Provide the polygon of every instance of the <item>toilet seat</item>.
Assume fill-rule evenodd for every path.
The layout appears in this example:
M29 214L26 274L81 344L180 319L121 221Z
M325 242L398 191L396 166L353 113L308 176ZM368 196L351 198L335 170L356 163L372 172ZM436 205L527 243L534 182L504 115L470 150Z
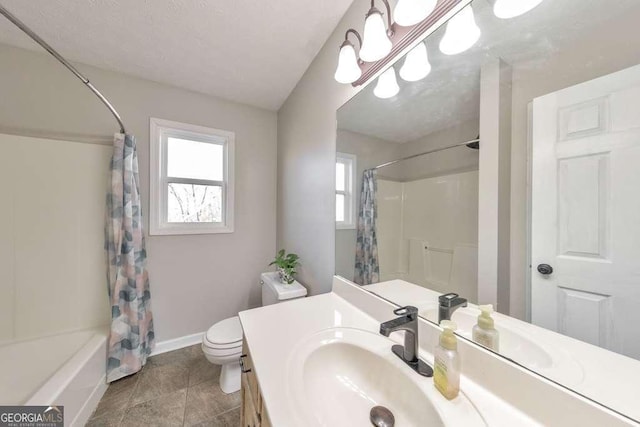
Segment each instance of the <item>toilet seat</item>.
M231 343L226 345L223 345L211 343L205 338L203 341L203 346L207 347L208 349L215 350L230 350L237 349L242 347L242 341L239 341L235 343Z
M235 316L221 321L215 324L208 330L203 338L203 345L213 352L223 354L231 353L233 350L240 351L242 346L242 340L243 336L240 321L238 316Z
M242 347L242 340L235 343L230 343L225 345L215 344L210 342L204 337L202 344L206 349L215 352L222 352L222 353L231 351L235 350L239 351Z

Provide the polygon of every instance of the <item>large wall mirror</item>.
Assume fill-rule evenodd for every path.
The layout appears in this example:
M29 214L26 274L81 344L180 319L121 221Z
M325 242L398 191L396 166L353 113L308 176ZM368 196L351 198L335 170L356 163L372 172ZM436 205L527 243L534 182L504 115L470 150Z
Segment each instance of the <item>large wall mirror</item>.
M636 0L540 0L535 8L519 15L499 6L521 2L475 0L338 110L336 180L336 273L399 305L415 305L429 321L439 322L439 296L456 293L468 303L451 314L461 336L472 341L480 304L492 303L497 312L492 315L500 339L493 350L518 364L634 420L640 420L635 388L640 381L640 68L640 3ZM494 280L487 280L486 269L497 270ZM489 251L500 255L493 261L485 256ZM485 244L493 234L495 247Z

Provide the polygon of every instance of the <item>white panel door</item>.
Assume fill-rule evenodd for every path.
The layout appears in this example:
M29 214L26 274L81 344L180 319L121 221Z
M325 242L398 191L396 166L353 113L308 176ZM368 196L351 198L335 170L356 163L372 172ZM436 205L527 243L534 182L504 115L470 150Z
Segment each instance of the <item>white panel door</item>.
M535 99L533 103L532 142L531 306L533 323L640 360L640 66L636 66Z

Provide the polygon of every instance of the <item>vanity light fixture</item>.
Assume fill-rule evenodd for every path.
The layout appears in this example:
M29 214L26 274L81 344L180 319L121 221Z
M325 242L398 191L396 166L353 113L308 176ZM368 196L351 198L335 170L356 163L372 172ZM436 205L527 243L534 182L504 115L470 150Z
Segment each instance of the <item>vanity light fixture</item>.
M423 39L429 29L447 19L454 9L464 8L461 4L462 0L395 0L393 11L388 0L378 0L384 2L384 8L377 9L375 0L371 0L369 9L365 17L364 30L359 33L353 29L348 30L340 47L334 78L338 83L351 84L356 87L364 84L387 69L398 54ZM426 53L419 50L412 55L412 60L404 61L408 64L401 73L409 79L417 79L428 74L430 70ZM348 34L353 34L359 41L359 50L355 45L355 41ZM393 22L392 15L399 21Z
M402 67L399 72L400 77L407 82L414 82L425 78L431 71L431 65L428 58L427 46L424 42L420 42L417 46L412 49L406 56Z
M345 33L345 39L340 48L338 64L334 77L337 82L345 84L353 83L361 77L362 71L359 64L359 60L356 54L355 48L353 44L348 38L350 33L354 34L359 44L360 49L362 46L362 40L359 34L356 30L350 29Z
M493 11L496 17L503 19L508 19L516 17L526 13L538 6L544 0L494 0L493 7Z
M377 84L374 90L374 95L379 98L383 99L387 99L392 97L398 94L400 89L397 82L395 70L393 66L390 66L378 79Z
M481 32L475 21L474 13L471 4L462 9L459 13L449 20L443 37L440 43L440 48L441 52L447 55L454 55L465 51L473 46L480 38Z
M398 0L393 13L393 18L396 23L401 26L411 26L419 23L432 13L436 6L438 0Z
M386 7L387 11L388 25L388 30L385 26L382 12L375 7L374 0L371 0L371 7L366 15L364 27L363 41L360 53L360 57L363 61L370 62L375 62L385 57L390 53L393 46L390 36L394 33L393 28L393 24L391 20L391 9L388 0L382 0Z

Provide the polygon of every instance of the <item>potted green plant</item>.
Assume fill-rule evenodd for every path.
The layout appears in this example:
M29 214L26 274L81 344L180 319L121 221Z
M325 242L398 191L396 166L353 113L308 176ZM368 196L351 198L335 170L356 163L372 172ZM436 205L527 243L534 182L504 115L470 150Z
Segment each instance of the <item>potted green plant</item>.
M283 284L290 284L294 282L294 277L293 277L296 273L296 267L300 265L299 261L299 255L292 253L286 254L286 251L283 249L277 253L275 260L268 265L276 265L278 273L279 273L280 279Z

